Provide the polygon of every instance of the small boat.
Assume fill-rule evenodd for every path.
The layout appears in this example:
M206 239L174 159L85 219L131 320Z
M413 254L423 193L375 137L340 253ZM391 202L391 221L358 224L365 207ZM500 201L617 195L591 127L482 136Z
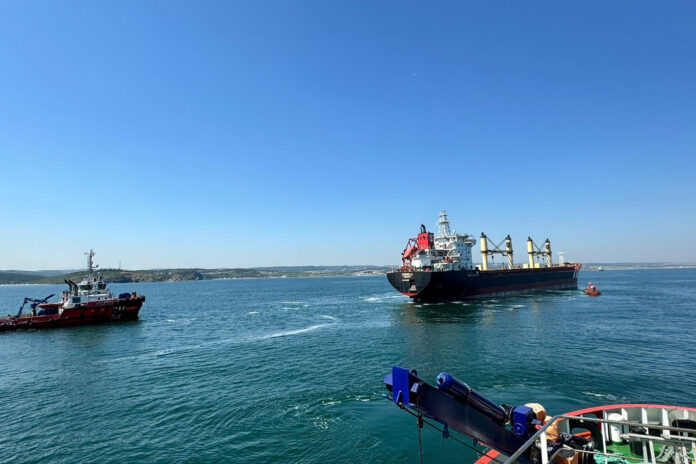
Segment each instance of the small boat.
M696 452L696 408L650 404L621 404L593 407L548 417L544 408L539 403L530 403L513 407L495 403L475 391L465 383L447 373L438 374L434 387L418 377L416 372L395 365L383 381L392 395L386 397L416 417L419 431L426 425L442 433L443 439L449 438L455 431L486 447L487 452L471 446L482 455L475 464L503 463L546 464L551 462L555 464L626 464L634 462L688 464L695 462ZM457 442L470 446L456 438Z
M587 287L582 292L590 296L598 296L602 294L592 282L590 282Z
M38 329L93 324L114 321L123 321L136 320L146 297L135 293L123 293L115 296L107 288L100 272L94 275L95 268L93 264L94 251L90 250L88 257L88 264L87 275L79 284L68 279L64 279L69 288L63 291L61 300L56 302L48 302L55 295L50 295L43 299L25 298L16 315L9 315L4 318L0 318L0 332L27 329ZM24 312L28 303L31 310Z

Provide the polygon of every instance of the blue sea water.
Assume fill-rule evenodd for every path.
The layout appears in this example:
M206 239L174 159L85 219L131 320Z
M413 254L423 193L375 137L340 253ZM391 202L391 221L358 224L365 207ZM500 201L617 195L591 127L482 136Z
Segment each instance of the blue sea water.
M209 463L222 462L305 463L420 462L416 420L383 398L383 378L395 364L418 369L420 377L432 382L439 371L449 371L495 402L515 405L531 401L542 402L552 414L598 404L644 402L696 406L696 323L696 269L580 272L580 285L592 279L604 294L594 299L576 291L553 291L481 301L443 304L415 304L393 291L384 277L306 278L126 284L112 285L114 293L134 290L147 296L139 321L110 325L0 334L0 463ZM477 453L428 429L422 430L424 462L473 462ZM0 286L0 312L15 312L25 296L42 297L61 290L61 286Z

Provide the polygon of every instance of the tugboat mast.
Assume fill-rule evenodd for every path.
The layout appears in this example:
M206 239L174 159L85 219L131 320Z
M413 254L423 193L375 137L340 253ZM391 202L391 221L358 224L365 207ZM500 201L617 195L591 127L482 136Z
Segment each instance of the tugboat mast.
M95 254L92 248L89 253L84 253L89 256L88 257L87 269L88 273L87 278L88 282L92 282L92 274L94 267L93 262L93 258Z

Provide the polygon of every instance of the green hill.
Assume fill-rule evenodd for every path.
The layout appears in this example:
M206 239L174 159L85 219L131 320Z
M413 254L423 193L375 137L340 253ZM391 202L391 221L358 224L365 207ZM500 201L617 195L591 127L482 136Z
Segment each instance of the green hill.
M116 283L177 281L186 281L245 278L338 276L361 275L377 275L382 274L390 268L377 266L285 266L281 267L215 269L202 269L198 268L188 269L121 270L117 269L99 269L105 281ZM61 274L54 271L47 275L44 271L0 271L0 284L63 284L65 278L78 282L84 278L85 271L70 272Z

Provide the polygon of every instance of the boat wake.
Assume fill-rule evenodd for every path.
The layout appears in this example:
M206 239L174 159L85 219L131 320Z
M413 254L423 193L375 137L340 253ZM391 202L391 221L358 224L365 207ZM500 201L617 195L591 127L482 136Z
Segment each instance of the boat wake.
M305 328L293 330L278 332L258 337L258 340L264 340L269 339L289 336L301 334L309 332L331 325L332 324L316 324L318 325L313 325Z
M392 300L403 300L404 296L400 294L395 294L391 293L386 294L382 294L373 296L359 298L364 302L377 303Z
M590 392L583 391L582 393L586 395L595 397L604 398L609 400L614 401L618 399L618 397L612 394L605 394Z
M138 360L142 360L150 358L157 358L171 354L197 350L203 348L207 348L220 345L238 345L307 333L337 324L338 319L329 315L319 315L320 318L327 319L332 322L316 324L307 327L296 329L276 332L268 334L240 338L238 337L212 341L198 344L173 348L158 350L153 352L137 354L109 359L94 360L94 364L102 364ZM252 312L248 314L257 313L258 312Z
M524 308L527 306L525 305L520 304L516 304L511 306L505 309L509 310L507 311L513 311Z
M375 400L382 400L381 395L380 397L361 395L357 395L353 396L348 396L344 398L333 398L333 397L322 400L320 404L322 406L331 406L344 404L348 403L359 402L369 402Z
M264 340L276 338L289 336L302 334L310 332L336 324L338 320L334 316L326 315L319 315L320 318L327 319L331 321L330 323L315 324L308 327L297 329L278 332L273 333L254 338L256 340Z

